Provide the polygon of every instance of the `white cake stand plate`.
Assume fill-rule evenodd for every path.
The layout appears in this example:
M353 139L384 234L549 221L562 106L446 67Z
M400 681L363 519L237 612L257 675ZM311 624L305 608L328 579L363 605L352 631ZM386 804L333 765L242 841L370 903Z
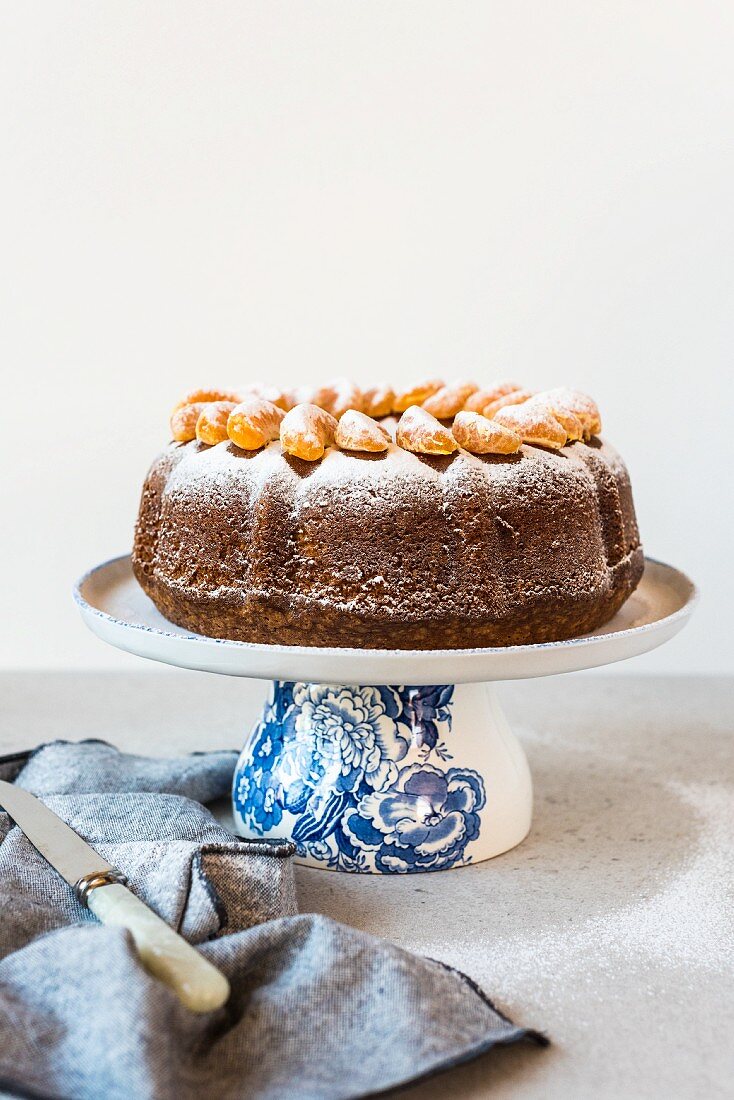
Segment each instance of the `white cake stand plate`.
M127 554L90 570L76 586L75 597L86 625L104 641L136 655L184 668L274 681L271 697L243 749L234 777L233 808L238 831L248 838L289 838L297 845L299 862L328 869L375 873L400 873L446 869L490 859L521 843L531 827L532 783L525 754L503 715L492 688L494 681L542 676L601 666L652 650L676 635L691 614L698 596L692 581L673 567L647 558L642 583L611 622L594 634L560 642L499 648L420 651L328 648L249 644L191 634L164 619L136 582Z

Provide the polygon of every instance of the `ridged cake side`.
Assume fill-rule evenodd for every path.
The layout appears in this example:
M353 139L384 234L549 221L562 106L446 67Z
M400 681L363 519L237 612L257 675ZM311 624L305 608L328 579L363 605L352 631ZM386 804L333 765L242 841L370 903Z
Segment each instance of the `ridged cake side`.
M506 645L559 640L593 630L611 618L638 583L644 566L628 475L622 460L609 445L595 439L591 444L575 443L555 452L525 445L517 455L477 457L462 451L445 458L425 458L391 445L382 455L354 454L332 449L316 464L282 455L279 442L249 454L226 442L210 448L196 442L170 445L155 461L144 484L132 561L139 582L165 616L182 627L205 635L255 642L307 645L431 649Z

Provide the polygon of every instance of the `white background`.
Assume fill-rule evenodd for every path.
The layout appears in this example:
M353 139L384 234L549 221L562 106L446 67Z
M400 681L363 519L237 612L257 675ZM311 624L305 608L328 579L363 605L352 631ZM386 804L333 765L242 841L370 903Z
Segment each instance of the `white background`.
M630 466L646 551L688 570L704 590L693 624L668 647L634 662L636 672L730 670L732 355L734 288L734 4L723 2L462 2L458 0L293 2L36 3L25 0L0 10L0 195L2 287L0 362L5 376L2 441L2 618L0 666L143 667L85 633L70 598L71 581L90 565L129 548L141 481L154 452L166 441L168 407L190 386L267 378L289 383L348 373L361 380L406 380L423 374L512 376L533 387L572 383L590 391L601 404L607 432Z

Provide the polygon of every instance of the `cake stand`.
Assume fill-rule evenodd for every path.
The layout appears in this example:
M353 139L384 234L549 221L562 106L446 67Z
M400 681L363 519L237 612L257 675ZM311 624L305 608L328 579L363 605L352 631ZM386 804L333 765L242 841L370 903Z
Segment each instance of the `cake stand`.
M299 861L316 867L357 872L394 873L438 870L487 860L521 843L531 827L532 782L525 754L502 713L492 685L497 681L537 677L601 666L650 651L677 634L692 613L698 594L686 575L663 563L647 558L642 582L612 621L595 633L561 642L499 648L424 651L324 648L243 643L191 634L164 619L137 583L127 554L95 567L76 584L75 597L86 625L104 641L134 654L171 665L220 674L273 680L272 691L259 722L248 736L234 775L233 808L237 830L247 838L289 838L296 844Z

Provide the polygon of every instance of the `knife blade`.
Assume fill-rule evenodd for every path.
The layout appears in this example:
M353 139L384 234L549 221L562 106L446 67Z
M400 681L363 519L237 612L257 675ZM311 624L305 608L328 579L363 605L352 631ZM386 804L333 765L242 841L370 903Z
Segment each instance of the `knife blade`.
M0 804L13 819L40 853L69 884L73 886L87 875L113 872L115 869L72 829L37 798L24 789L0 780Z
M227 978L124 885L124 877L42 801L28 791L0 779L0 804L46 861L73 887L79 899L105 924L124 927L130 932L139 956L147 970L171 987L185 1006L195 1012L207 1012L222 1006L229 997L230 989Z

